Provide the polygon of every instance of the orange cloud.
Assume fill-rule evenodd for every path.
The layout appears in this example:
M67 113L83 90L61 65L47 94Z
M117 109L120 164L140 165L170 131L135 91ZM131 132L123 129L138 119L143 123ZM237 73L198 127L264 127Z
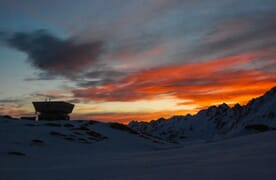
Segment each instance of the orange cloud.
M261 67L265 67L268 63L275 63L275 60L268 60L263 62L257 61L266 55L266 52L253 52L234 56L230 56L201 63L196 63L184 65L177 65L166 67L161 67L147 70L136 73L129 76L116 83L108 83L96 88L81 89L73 91L75 96L97 101L123 101L130 102L140 100L150 100L162 95L169 95L181 100L188 100L188 102L184 102L185 105L195 105L200 109L208 106L225 102L230 104L239 103L244 104L250 99L260 95L272 87L276 85L276 72L270 71L266 71ZM138 114L106 114L91 116L91 118L104 120L108 119L112 119L124 122L134 119L145 120L155 119L162 116L169 117L178 112L165 112ZM182 113L194 113L198 108L190 111L183 109ZM259 63L259 67L254 67L255 63Z
M241 54L243 55L233 56L213 60L203 63L197 63L185 65L176 65L174 66L157 68L139 72L128 77L116 83L105 84L97 88L91 88L76 90L74 92L76 96L88 98L95 100L116 101L116 100L123 101L129 101L141 99L147 99L152 97L161 93L173 93L177 96L193 91L196 95L198 91L204 91L203 94L207 94L206 91L212 91L232 88L232 90L247 86L249 85L259 89L258 87L254 86L255 83L262 84L269 84L265 87L272 86L275 82L275 72L267 72L251 69L237 69L243 66L248 66L254 59L256 54Z

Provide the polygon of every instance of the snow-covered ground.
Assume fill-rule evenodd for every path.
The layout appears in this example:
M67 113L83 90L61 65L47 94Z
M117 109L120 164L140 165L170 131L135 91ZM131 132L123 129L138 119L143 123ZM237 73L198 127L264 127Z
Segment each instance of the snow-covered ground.
M172 144L148 137L142 137L134 133L123 127L102 123L90 123L86 121L59 121L51 122L47 121L15 120L0 118L0 180L77 180L75 179L85 180L112 179L110 180L138 179L208 179L228 180L247 179L275 179L276 175L276 131L271 131L243 136L217 141L188 141L181 144Z

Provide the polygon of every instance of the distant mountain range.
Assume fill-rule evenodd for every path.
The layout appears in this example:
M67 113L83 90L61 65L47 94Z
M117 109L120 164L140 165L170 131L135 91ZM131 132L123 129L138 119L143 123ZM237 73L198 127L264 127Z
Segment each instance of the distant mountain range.
M271 130L276 130L276 86L262 96L251 100L248 104L242 106L238 104L232 107L230 107L225 103L218 106L212 106L207 109L199 111L196 115L174 116L168 119L162 118L148 122L139 122L133 121L129 123L128 127L142 134L171 142L176 142L176 143L189 140L213 140L259 132Z

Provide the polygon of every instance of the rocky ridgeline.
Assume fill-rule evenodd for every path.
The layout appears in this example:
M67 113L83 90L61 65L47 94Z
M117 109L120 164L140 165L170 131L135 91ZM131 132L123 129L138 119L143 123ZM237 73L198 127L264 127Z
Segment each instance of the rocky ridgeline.
M212 106L207 109L199 111L196 115L174 116L168 119L161 118L150 122L138 122L134 121L130 122L128 126L137 132L159 138L172 142L178 142L189 139L201 139L210 140L214 138L217 138L233 136L255 132L260 132L268 130L275 130L276 124L276 86L259 98L253 99L246 105L242 106L238 104L232 107L230 107L225 103L218 106Z

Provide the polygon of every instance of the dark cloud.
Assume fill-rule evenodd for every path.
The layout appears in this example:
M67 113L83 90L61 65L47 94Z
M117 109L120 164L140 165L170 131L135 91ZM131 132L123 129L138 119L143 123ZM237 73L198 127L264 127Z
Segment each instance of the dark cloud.
M26 33L20 32L12 33L1 38L3 40L11 47L26 53L28 56L28 62L35 67L46 72L50 76L57 75L61 75L66 77L71 78L75 76L88 66L96 62L102 52L103 48L103 41L96 41L84 43L78 43L73 39L62 39L54 36L45 30L38 30L30 33ZM45 73L42 77L45 78Z

